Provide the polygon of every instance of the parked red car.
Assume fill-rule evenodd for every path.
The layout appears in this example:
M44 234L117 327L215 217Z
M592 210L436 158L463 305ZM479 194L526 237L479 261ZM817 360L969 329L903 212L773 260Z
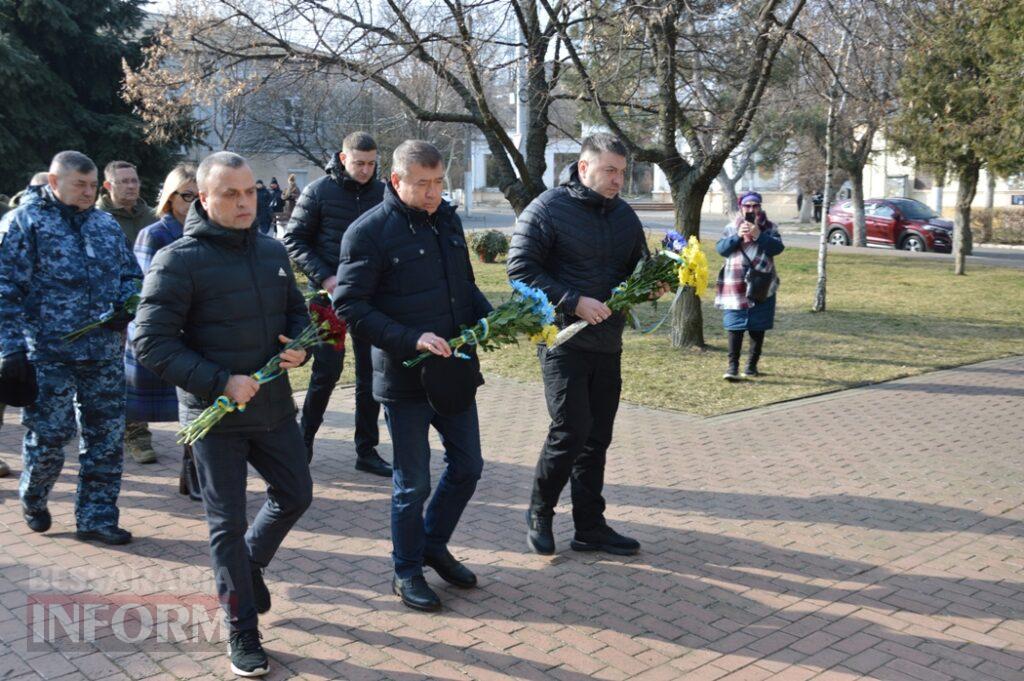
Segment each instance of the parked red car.
M934 251L942 253L950 253L952 249L952 239L953 225L952 221L940 218L930 207L916 200L903 198L865 200L865 218L868 246L887 247L913 251ZM828 214L828 240L831 245L848 245L852 243L853 221L852 201L845 201L832 207Z

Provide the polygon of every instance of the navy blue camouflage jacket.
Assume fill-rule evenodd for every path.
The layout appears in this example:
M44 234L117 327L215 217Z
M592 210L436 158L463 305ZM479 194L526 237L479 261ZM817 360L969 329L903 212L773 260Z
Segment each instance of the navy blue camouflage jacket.
M116 220L105 212L93 208L77 213L59 202L47 187L31 189L18 207L4 215L0 223L0 326L0 356L26 351L31 361L106 361L120 359L124 341L121 333L102 327L71 343L62 340L62 336L99 318L113 308L118 310L131 295L138 291L142 273Z

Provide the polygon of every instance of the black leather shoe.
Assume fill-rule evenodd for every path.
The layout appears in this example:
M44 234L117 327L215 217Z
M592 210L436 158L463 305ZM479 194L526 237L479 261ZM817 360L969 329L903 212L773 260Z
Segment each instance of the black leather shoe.
M477 578L474 573L453 557L446 549L443 554L431 556L424 555L424 565L435 570L440 577L450 584L460 588L474 588L477 584Z
M417 575L409 578L403 579L395 575L393 579L393 592L401 598L403 604L412 609L421 611L432 612L441 610L441 601L435 592L431 589L422 575Z
M93 540L110 545L122 545L130 543L132 539L131 533L121 528L114 526L110 526L93 530L80 530L76 531L76 537L80 540L86 541Z
M393 472L392 468L387 462L382 459L376 451L372 451L371 453L366 455L357 457L355 465L356 470L362 471L383 477L391 477Z
M252 581L254 604L259 615L268 612L271 608L271 596L263 578L263 570L255 565L251 565Z
M552 528L552 522L553 518L550 516L540 516L527 510L526 517L528 529L527 538L527 542L529 549L541 555L553 555L555 552L555 545Z
M601 551L613 554L626 556L638 554L641 545L636 540L619 534L606 525L602 525L585 531L577 530L571 544L572 549L578 551Z
M36 532L42 533L50 529L52 523L52 519L48 509L43 509L36 512L32 512L23 507L23 516L29 528Z

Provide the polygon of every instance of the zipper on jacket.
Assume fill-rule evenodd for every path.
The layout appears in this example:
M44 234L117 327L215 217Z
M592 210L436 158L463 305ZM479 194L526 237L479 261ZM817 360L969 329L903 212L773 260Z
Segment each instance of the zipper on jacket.
M248 252L247 259L260 310L261 321L264 332L264 338L269 337L269 329L266 316L267 312L264 306L264 301L262 296L256 269L256 240L251 237L251 233L247 233L245 239Z

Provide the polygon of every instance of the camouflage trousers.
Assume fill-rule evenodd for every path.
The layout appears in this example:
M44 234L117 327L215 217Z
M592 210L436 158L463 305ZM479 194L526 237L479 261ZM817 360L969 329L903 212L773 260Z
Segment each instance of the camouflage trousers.
M117 525L119 518L117 504L123 468L123 442L125 422L125 384L123 363L119 360L108 362L76 363L41 362L36 364L38 397L34 405L22 409L22 422L26 429L23 445L23 468L19 489L21 501L30 512L46 508L48 496L64 465L64 447L76 434L76 421L80 432L79 474L76 501L77 529L87 531Z

